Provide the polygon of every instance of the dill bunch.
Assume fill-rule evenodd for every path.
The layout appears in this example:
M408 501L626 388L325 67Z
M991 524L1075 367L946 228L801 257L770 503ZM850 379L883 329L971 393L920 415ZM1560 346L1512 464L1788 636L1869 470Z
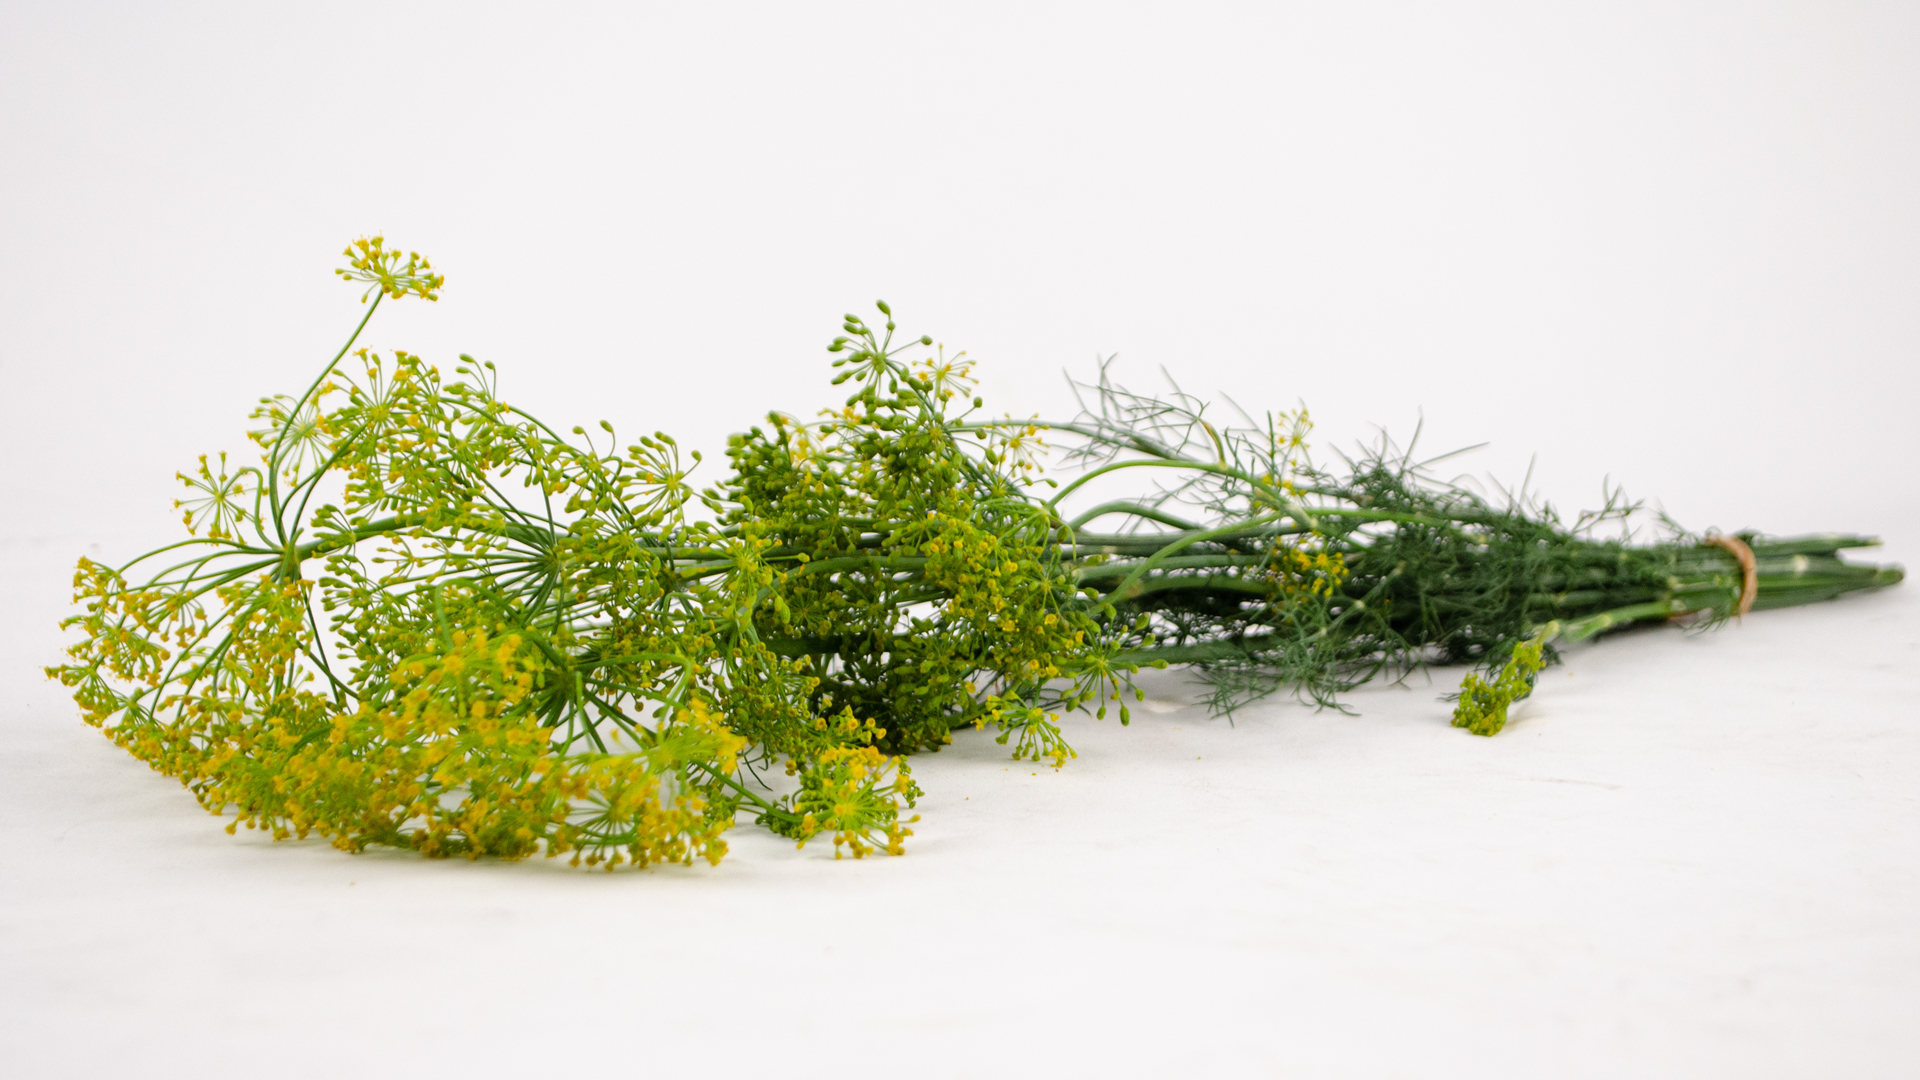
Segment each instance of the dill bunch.
M560 433L501 398L495 368L463 355L450 377L414 355L354 347L383 300L436 299L445 281L424 258L368 237L348 246L342 278L365 285L366 316L302 395L262 399L256 466L201 457L177 503L190 537L114 568L83 558L74 577L80 639L48 674L71 688L86 720L217 812L281 838L317 835L350 852L385 844L434 856L557 857L602 867L720 859L740 815L800 844L830 836L837 854L901 853L919 791L906 760L969 727L992 729L1014 757L1061 765L1073 756L1060 717L1125 707L1142 666L1186 665L1208 682L1219 713L1284 689L1325 707L1358 684L1436 663L1470 663L1453 723L1491 736L1561 644L1648 620L1689 617L1709 626L1747 610L1804 603L1899 582L1901 570L1848 563L1837 554L1866 538L1666 535L1651 545L1597 534L1637 509L1618 498L1570 525L1522 499L1497 507L1384 445L1327 470L1311 460L1305 411L1217 426L1197 398L1131 393L1102 370L1071 421L992 419L972 391L969 360L899 334L884 302L879 327L850 314L829 350L845 403L808 421L778 413L728 443L729 475L702 491L689 478L700 459L662 432L622 441L610 423ZM1134 495L1076 509L1091 482L1149 478ZM1071 480L1042 476L1050 437Z
M1500 505L1429 473L1430 465L1384 441L1329 468L1316 465L1307 451L1311 420L1303 410L1232 425L1214 425L1205 403L1176 390L1159 396L1137 394L1111 381L1104 369L1096 383L1082 386L1083 411L1074 420L1047 426L1067 439L1068 459L1083 469L1052 501L1099 476L1136 468L1171 477L1141 496L1101 503L1066 520L1074 552L1110 557L1077 573L1125 618L1145 617L1147 626L1120 659L1190 664L1212 688L1212 706L1220 714L1284 688L1321 706L1338 706L1338 695L1376 677L1397 678L1429 664L1478 664L1463 684L1454 723L1477 734L1494 735L1559 645L1638 624L1682 619L1706 629L1747 611L1809 603L1900 582L1902 569L1849 563L1838 552L1877 543L1871 538L1833 534L1789 539L1690 533L1662 517L1659 540L1636 544L1630 523L1643 509L1613 489L1602 507L1565 524L1550 507L1515 497ZM1114 522L1103 535L1085 531L1094 522Z

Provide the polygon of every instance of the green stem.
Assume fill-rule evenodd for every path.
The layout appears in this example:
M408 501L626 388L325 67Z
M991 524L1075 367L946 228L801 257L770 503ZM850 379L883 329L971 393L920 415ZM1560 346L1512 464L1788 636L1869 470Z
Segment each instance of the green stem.
M385 294L377 291L368 310L346 342L292 407L270 452L267 473L269 492L268 503L274 513L274 524L279 542L284 545L289 542L281 516L285 508L280 505L278 493L278 479L280 456L286 436L297 413L331 374L339 362L347 354L378 308Z
M1124 602L1134 598L1136 585L1144 575L1159 566L1166 558L1195 543L1221 536L1267 521L1279 519L1282 515L1277 512L1219 528L1187 534L1181 539L1169 544L1136 566L1108 596L1115 602Z
M1200 530L1202 526L1153 507L1129 500L1116 500L1101 504L1084 512L1067 522L1069 530L1078 530L1089 522L1109 514L1125 514L1166 524L1182 530Z

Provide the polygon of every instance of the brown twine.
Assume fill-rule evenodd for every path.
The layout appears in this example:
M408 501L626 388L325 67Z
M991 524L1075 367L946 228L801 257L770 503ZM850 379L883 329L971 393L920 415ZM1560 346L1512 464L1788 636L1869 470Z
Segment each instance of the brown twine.
M1711 532L1702 539L1703 546L1714 546L1723 549L1734 557L1742 573L1742 584L1734 614L1743 617L1752 607L1757 591L1757 565L1755 557L1749 545L1737 537L1723 535L1716 532Z

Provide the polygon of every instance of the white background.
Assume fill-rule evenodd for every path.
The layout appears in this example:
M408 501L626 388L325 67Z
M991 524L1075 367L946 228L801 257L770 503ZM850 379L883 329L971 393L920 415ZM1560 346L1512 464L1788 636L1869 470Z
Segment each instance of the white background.
M772 408L801 413L832 402L823 348L842 314L887 298L903 323L976 357L994 409L1056 416L1071 406L1062 377L1114 352L1125 379L1227 393L1251 408L1313 406L1322 445L1346 445L1379 424L1434 450L1491 441L1462 467L1533 485L1567 510L1593 504L1607 476L1693 527L1880 533L1894 561L1920 553L1914 410L1920 317L1920 10L1908 5L1070 5L238 6L30 4L0 6L0 568L8 665L0 674L0 1056L26 1075L383 1075L538 1067L950 1076L1188 1074L1897 1076L1912 1068L1920 1003L1920 612L1911 587L1809 610L1760 614L1710 637L1641 633L1576 652L1497 740L1454 732L1437 697L1455 676L1356 695L1357 718L1277 704L1210 721L1179 678L1159 678L1133 726L1075 722L1080 759L1061 773L1015 767L983 736L915 764L929 795L908 857L843 865L742 827L722 867L589 876L544 864L453 864L228 837L186 794L89 732L38 668L58 659L68 571L80 553L117 561L175 537L173 473L206 451L241 451L253 401L304 386L361 312L331 271L346 240L378 229L448 274L444 301L385 306L365 340L447 361L462 350L500 365L508 398L557 425L611 419L625 434L661 428L709 451Z

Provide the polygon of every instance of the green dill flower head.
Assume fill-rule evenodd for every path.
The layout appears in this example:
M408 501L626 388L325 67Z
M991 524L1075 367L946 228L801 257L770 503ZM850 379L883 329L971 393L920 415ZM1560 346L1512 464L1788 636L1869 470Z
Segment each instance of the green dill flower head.
M265 456L270 469L280 468L290 481L322 466L331 454L332 441L320 400L335 387L326 383L305 401L297 401L285 394L263 399L249 418L266 421L265 426L248 431L248 436L266 451Z
M1489 683L1476 673L1469 673L1463 681L1453 721L1454 726L1464 728L1473 734L1487 736L1498 734L1507 724L1509 706L1530 695L1540 672L1546 664L1545 645L1559 630L1558 623L1550 623L1533 637L1515 646L1511 657Z
M244 500L248 492L247 474L258 474L254 469L246 468L233 475L226 473L226 455L221 453L217 469L210 466L207 455L200 455L197 474L177 473L177 477L192 493L187 498L174 500L175 509L184 511L183 520L190 533L197 533L201 525L207 526L209 536L217 540L233 538L238 527L250 521L251 516Z
M433 272L429 260L415 252L403 253L385 248L383 236L355 240L342 252L351 262L351 267L335 270L343 279L368 283L369 287L363 294L363 302L376 291L396 299L412 294L427 300L438 300L437 292L444 284L444 276Z

